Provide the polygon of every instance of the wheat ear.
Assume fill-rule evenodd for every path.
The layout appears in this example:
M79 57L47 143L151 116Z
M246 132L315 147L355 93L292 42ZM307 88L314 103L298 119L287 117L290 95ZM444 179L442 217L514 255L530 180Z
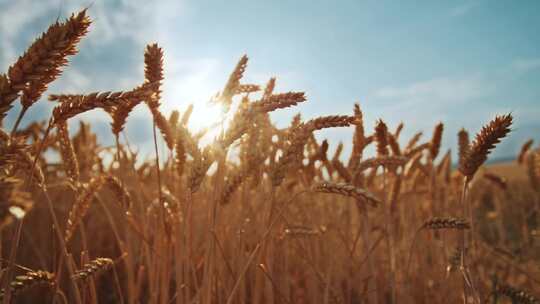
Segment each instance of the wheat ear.
M0 231L5 227L12 223L15 220L22 219L32 207L32 202L30 199L30 194L22 190L22 181L16 178L1 176L0 179Z
M444 127L443 123L438 123L435 127L433 133L432 139L431 139L429 151L430 153L431 159L435 159L438 156L440 149Z
M72 142L69 136L68 127L66 121L61 121L56 125L57 129L57 133L59 142L61 155L65 172L76 186L80 178L79 167L78 161L76 156Z
M61 103L53 109L53 124L57 124L61 121L66 120L87 111L98 108L102 108L110 111L114 107L126 100L148 100L154 93L157 83L147 83L131 91L125 92L113 92L93 93L85 95L49 95L49 101L58 101Z
M68 242L72 237L78 225L82 220L88 211L93 200L94 196L105 182L105 178L102 176L92 179L79 195L77 199L69 213L68 218L67 224L65 232L65 242Z
M82 269L76 271L73 277L73 279L80 281L89 280L87 279L93 278L102 273L110 268L114 265L114 261L109 258L97 258L82 266L84 267L80 268Z
M413 149L420 139L422 137L423 133L424 132L418 132L411 138L406 146L405 151L409 151L409 150Z
M507 188L508 187L506 178L503 177L493 173L487 172L486 171L483 175L484 178L492 183L498 187L503 190L506 190Z
M522 304L536 304L540 303L538 299L526 291L518 288L513 287L509 285L502 285L502 284L497 286L496 292L509 298L515 303Z
M422 226L423 229L435 230L442 229L452 229L461 230L470 229L470 224L466 220L458 218L449 217L445 218L433 218L426 221L424 223Z
M296 127L293 126L290 131L291 143L284 152L272 170L272 184L277 187L284 179L287 167L292 164L296 163L304 149L304 147L309 137L313 131L333 127L343 127L351 125L356 121L355 117L349 116L326 116L313 119Z
M40 270L32 271L27 271L24 275L20 275L16 276L14 280L10 282L9 287L11 290L12 299L17 295L25 290L31 289L33 287L40 285L46 285L53 286L55 283L55 275L49 272ZM0 301L4 300L4 289L0 293Z
M248 57L244 54L240 59L233 71L230 75L228 80L220 96L220 100L227 106L230 106L232 102L232 98L238 91L238 86L239 88L241 78L242 78L248 63Z
M463 128L458 132L458 147L459 167L463 166L470 147L469 133Z
M386 156L389 154L388 149L388 129L386 124L381 120L379 120L375 128L375 137L377 144L377 155L380 156Z
M465 155L463 162L460 165L459 169L470 181L480 166L486 161L487 157L496 144L510 132L510 128L513 119L511 114L501 116L497 116L477 134L475 140L471 145L469 150Z
M353 138L353 146L348 165L348 168L352 170L356 170L358 164L362 158L363 151L365 147L366 143L365 133L364 126L363 118L363 114L358 103L354 104L354 116L356 120L354 133Z
M373 207L377 207L382 202L375 195L368 191L354 186L350 184L344 183L320 182L322 183L317 183L312 186L312 191L316 192L338 194L342 195L355 198L357 200L363 201L367 203Z
M105 177L105 182L107 185L112 191L121 208L125 210L130 210L132 203L131 196L129 192L122 184L119 179L111 175L107 175L109 176Z
M533 139L530 139L524 143L521 148L517 160L518 164L523 164L526 156L532 146L534 142Z
M4 76L0 78L0 123L7 112L11 107L12 102L18 97L19 92L23 91L24 95L21 101L23 109L16 122L20 122L22 116L28 107L38 100L42 93L46 90L47 84L51 82L59 76L61 72L61 67L67 64L66 56L77 54L76 45L82 37L86 34L91 21L86 15L86 10L83 10L76 15L73 15L63 23L57 22L50 26L46 32L32 44L29 48L9 69L8 73L9 79ZM18 123L14 126L14 132Z

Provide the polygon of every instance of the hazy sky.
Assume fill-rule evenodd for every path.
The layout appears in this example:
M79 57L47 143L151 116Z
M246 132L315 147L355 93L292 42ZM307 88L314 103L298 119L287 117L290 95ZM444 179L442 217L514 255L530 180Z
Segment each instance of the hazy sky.
M511 111L515 117L514 131L494 153L494 158L514 155L525 140L532 137L540 141L540 17L540 1L302 1L144 1L140 0L50 1L0 0L0 72L5 71L34 39L58 17L64 18L71 13L87 6L94 22L88 35L80 44L80 53L71 59L72 63L50 89L51 93L81 93L130 89L143 81L143 54L146 43L157 42L164 48L166 76L162 109L166 112L195 103L199 122L204 121L205 101L222 88L230 72L242 54L248 54L250 60L246 74L247 81L264 84L270 76L278 77L276 91L306 91L309 101L294 109L282 111L272 116L280 125L286 125L292 115L300 111L305 119L321 115L352 113L353 102L359 102L366 118L366 128L371 131L377 118L383 118L393 130L400 121L405 122L402 142L421 129L428 140L434 126L439 120L445 123L444 148L456 147L456 133L462 126L474 134L495 115ZM148 111L141 106L128 120L128 138L143 148L152 139ZM95 111L81 117L93 122L93 130L104 136L109 133L109 118L103 112ZM334 148L339 140L349 144L352 130L327 130L319 135L330 138ZM48 117L52 104L44 100L32 108L28 119ZM8 125L12 122L17 110L10 112Z

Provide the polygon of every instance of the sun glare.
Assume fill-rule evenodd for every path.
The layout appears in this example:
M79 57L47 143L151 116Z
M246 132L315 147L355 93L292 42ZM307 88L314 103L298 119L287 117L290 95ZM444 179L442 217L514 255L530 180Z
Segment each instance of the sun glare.
M219 135L221 131L222 127L225 127L226 121L226 112L225 114L223 108L220 104L216 104L210 103L205 101L205 102L194 103L194 107L188 123L188 127L190 131L194 134L201 132L206 132L204 138L207 140L212 139Z
M191 104L193 105L193 109L189 118L187 125L188 129L192 135L197 136L204 134L200 141L201 146L205 146L217 138L223 130L226 130L230 122L232 115L236 110L236 103L234 103L230 110L226 113L222 104L207 101L208 99L200 99L192 103L187 103L186 103L176 108L180 113L180 118L184 115Z
M227 114L224 110L224 108L220 103L210 102L212 98L221 87L221 81L213 77L217 72L217 65L211 62L202 62L202 67L195 70L195 75L185 76L178 71L174 72L169 75L169 81L165 82L164 87L165 94L164 99L174 101L169 103L164 103L164 111L169 114L174 110L178 110L181 118L187 110L193 104L193 108L187 126L191 134L198 135L205 131L205 136L201 139L200 145L205 145L214 140L220 133L224 129L226 129L231 115L235 109L234 104L232 109Z

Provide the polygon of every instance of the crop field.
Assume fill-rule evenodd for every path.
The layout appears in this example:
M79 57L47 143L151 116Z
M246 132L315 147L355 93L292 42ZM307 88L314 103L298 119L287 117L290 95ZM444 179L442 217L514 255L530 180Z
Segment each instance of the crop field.
M410 139L400 135L407 122L391 128L382 118L372 127L364 123L362 106L351 104L349 113L330 113L320 117L294 116L288 127L278 128L268 115L275 111L291 111L308 97L303 91L276 91L276 77L263 84L248 83L243 76L249 73L248 56L241 57L221 90L211 101L223 108L223 120L203 131L194 131L188 126L193 107L164 116L162 90L165 49L152 42L141 53L140 84L130 90L74 94L49 93L48 86L57 79L78 51L77 46L91 28L92 18L84 9L49 26L6 71L0 71L0 126L7 114L16 117L13 126L0 128L0 300L4 303L203 303L540 303L540 151L531 140L522 144L521 152L511 162L488 165L484 164L500 142L513 135L513 113L500 113L478 130L462 130L457 134L445 134L444 122L436 124L430 134L419 132ZM153 156L141 157L123 130L134 108L146 108L153 119ZM92 132L92 122L81 122L77 131L68 129L68 121L95 109L108 116L115 145L101 146L98 134ZM326 128L348 128L353 152L344 154L342 145L331 138L321 141L313 135ZM50 119L21 124L28 109L38 102L55 104ZM458 160L440 147L443 135L458 138ZM11 111L18 102L21 111Z

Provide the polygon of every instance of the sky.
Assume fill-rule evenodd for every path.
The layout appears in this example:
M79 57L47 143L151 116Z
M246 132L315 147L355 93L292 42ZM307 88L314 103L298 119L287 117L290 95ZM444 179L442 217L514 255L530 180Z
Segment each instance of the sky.
M430 140L434 125L441 120L446 125L442 148L457 151L457 133L463 126L473 135L496 115L512 112L515 120L512 133L494 151L492 158L513 157L527 139L534 138L537 146L540 141L540 34L540 1L463 0L459 1L314 1L190 1L96 0L92 1L52 0L0 0L0 73L4 72L41 32L59 17L63 19L86 6L93 21L89 34L80 42L78 55L72 57L62 76L50 86L49 93L87 93L97 91L129 90L144 80L143 52L147 44L157 42L165 52L165 75L162 111L183 110L191 103L195 104L194 128L213 119L217 110L207 108L206 101L222 88L239 58L245 53L250 58L244 82L264 84L271 77L277 77L276 92L305 91L309 100L299 106L272 114L272 119L280 126L286 126L293 115L300 112L304 120L323 115L351 114L355 102L359 103L364 113L366 130L371 133L377 119L382 118L392 131L402 121L406 124L401 137L403 145L415 132L424 131L424 140ZM152 138L149 111L139 106L128 120L127 135L131 143L143 151L150 151ZM110 117L97 109L69 122L71 130L76 131L78 118L90 122L105 144L111 144ZM350 151L352 128L327 130L317 133L318 138L328 138L334 149L340 140L345 144L345 152ZM31 108L23 123L49 117L53 104L44 99ZM16 107L9 113L6 125L11 125L20 108Z

